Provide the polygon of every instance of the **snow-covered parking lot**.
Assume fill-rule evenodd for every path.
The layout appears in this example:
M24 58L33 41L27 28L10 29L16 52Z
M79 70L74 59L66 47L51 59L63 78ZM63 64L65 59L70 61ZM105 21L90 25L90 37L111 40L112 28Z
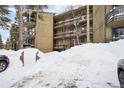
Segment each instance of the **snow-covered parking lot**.
M0 87L52 87L50 88L57 87L78 87L89 88L89 87L93 88L97 87L104 88L116 88L120 87L119 84L117 74L117 66L118 60L124 58L124 40L120 40L120 41L113 42L104 44L105 43L93 44L91 43L74 47L65 51L61 52L55 52L45 53L39 52L39 56L40 58L36 63L35 60L35 55L38 50L30 48L17 51L5 50L0 50L0 54L3 55L3 54L7 55L10 59L10 64L7 70L1 73L0 74ZM25 65L23 68L21 62L19 58L21 54L22 50L26 54L24 55L25 59Z

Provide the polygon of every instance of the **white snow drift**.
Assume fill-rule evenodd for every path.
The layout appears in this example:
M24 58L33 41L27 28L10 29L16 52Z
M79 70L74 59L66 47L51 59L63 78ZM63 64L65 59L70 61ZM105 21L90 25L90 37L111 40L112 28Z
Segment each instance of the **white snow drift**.
M65 51L61 52L42 53L41 51L39 54L40 58L36 63L35 60L35 55L38 50L30 48L17 51L17 52L9 50L10 51L4 50L0 50L0 54L4 54L8 56L10 59L10 64L7 70L1 73L0 74L0 87L119 87L119 84L117 74L117 64L118 60L124 58L124 40L120 40L120 41L113 42L105 44L104 43L94 44L91 43L74 47ZM22 51L24 51L25 55L25 65L23 68L21 62L19 59L19 55L20 56Z

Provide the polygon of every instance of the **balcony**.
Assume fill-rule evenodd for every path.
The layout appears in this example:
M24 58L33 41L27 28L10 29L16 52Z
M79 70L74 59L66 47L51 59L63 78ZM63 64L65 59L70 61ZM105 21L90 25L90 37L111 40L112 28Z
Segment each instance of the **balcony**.
M79 36L86 36L86 29L76 32L77 31L72 31L62 32L54 34L54 39L56 39L67 38L76 36L77 33ZM93 32L93 29L91 27L90 29L90 33L92 36Z
M82 16L73 18L61 21L60 21L56 23L55 24L55 28L54 26L55 29L58 28L65 26L72 25L75 23L76 20L77 23L86 22L87 18L86 20L86 15L84 15ZM90 14L90 20L92 20L92 14Z
M119 27L123 27L124 25L124 6L119 6L117 7L110 12L106 15L106 21L107 25L112 26L114 28Z

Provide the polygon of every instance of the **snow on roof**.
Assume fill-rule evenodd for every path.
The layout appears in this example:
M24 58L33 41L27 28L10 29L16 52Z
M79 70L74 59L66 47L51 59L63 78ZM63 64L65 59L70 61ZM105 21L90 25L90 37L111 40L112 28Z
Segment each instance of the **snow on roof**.
M73 5L71 8L71 5L65 9L66 10L58 13L56 13L56 16L66 13L70 11L78 9L85 6L86 5Z

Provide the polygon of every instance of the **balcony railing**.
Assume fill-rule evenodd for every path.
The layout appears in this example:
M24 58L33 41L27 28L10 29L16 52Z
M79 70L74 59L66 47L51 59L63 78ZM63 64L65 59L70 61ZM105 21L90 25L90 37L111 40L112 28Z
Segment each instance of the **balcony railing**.
M124 6L119 6L117 7L110 12L106 15L106 23L110 23L114 21L124 20Z
M82 16L73 18L61 21L60 21L56 23L55 24L54 28L57 28L65 26L74 24L74 20L75 21L78 23L88 20L86 19L86 15L84 15ZM92 14L90 14L90 20L92 20Z
M77 33L78 35L82 36L86 35L86 31L87 31L85 28L84 30L78 31L79 32L73 31L62 32L55 34L54 35L54 39L64 38L76 36ZM93 34L93 30L94 29L90 28L90 34Z

